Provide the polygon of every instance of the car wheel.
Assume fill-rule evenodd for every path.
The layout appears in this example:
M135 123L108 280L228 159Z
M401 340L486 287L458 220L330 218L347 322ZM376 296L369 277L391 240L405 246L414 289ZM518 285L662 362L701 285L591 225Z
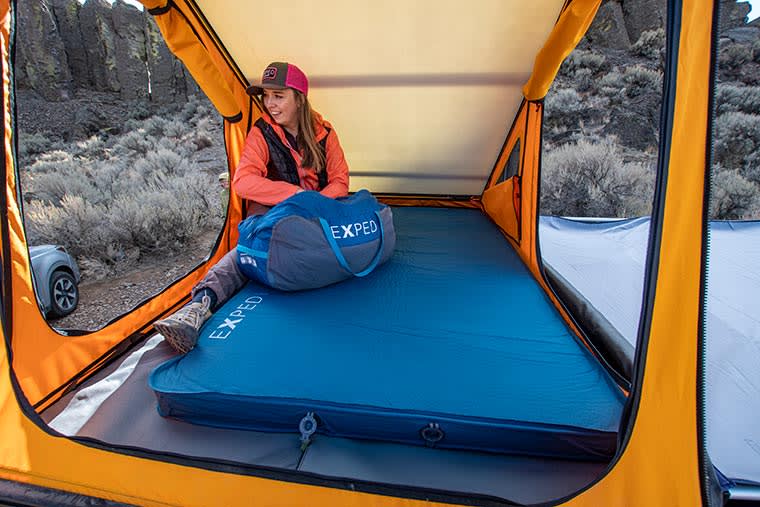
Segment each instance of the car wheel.
M62 317L71 313L76 309L79 299L79 294L77 285L73 276L67 272L58 270L54 272L51 278L50 284L51 304L51 309L50 314L54 317Z

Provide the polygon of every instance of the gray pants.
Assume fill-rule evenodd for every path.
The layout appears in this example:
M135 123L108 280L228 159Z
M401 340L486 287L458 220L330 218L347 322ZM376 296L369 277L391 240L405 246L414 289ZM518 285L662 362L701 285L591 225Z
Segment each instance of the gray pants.
M237 263L237 253L234 248L224 256L219 262L212 266L203 279L193 287L191 294L192 297L201 290L206 289L212 290L217 297L216 304L212 311L220 306L245 285L248 279L239 269ZM272 206L266 206L252 201L248 203L247 216L256 215L262 215L268 212Z
M239 269L237 263L237 251L234 249L229 252L212 267L201 281L193 287L192 292L193 297L199 290L206 289L212 290L217 297L216 307L220 306L245 285L248 279Z

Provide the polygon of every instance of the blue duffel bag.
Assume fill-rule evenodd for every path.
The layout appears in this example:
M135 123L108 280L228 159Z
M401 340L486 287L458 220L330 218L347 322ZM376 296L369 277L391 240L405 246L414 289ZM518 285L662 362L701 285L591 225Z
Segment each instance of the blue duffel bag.
M238 264L242 272L249 278L278 289L290 291L323 287L355 276L364 277L390 258L395 247L395 234L391 208L378 202L368 190L361 190L348 197L336 199L325 197L315 191L300 192L270 209L266 214L250 216L239 224Z

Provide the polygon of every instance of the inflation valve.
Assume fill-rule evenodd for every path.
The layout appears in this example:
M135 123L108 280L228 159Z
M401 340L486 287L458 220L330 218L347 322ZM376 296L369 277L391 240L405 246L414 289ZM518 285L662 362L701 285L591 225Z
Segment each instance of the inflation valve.
M433 423L431 422L420 430L420 434L422 438L425 442L428 447L433 447L445 437L445 433L440 427L438 423Z
M317 426L317 422L313 412L308 412L301 420L299 424L299 430L301 434L300 440L301 442L301 452L304 452L311 442L312 435L316 432Z

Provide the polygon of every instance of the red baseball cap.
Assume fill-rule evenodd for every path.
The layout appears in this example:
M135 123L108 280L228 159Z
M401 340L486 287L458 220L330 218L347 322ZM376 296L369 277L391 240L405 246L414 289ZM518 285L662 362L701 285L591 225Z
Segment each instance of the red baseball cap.
M295 65L284 62L271 62L263 72L261 82L249 86L245 91L251 95L259 95L263 93L263 89L279 89L292 88L301 92L306 96L308 93L308 80L305 74Z

